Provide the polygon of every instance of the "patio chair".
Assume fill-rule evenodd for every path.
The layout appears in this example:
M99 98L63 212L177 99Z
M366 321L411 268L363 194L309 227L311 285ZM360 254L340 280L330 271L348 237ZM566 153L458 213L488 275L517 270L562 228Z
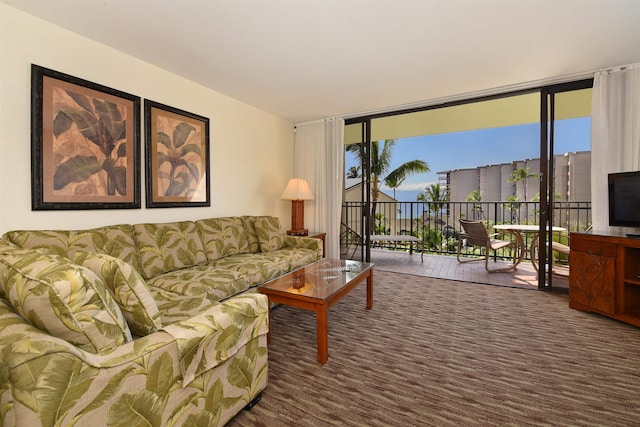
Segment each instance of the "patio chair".
M570 246L556 241L551 242L552 247L552 251L561 253L569 257L571 251ZM537 252L539 244L539 240L537 240L532 243L534 247L531 252L532 252L532 263L534 268L537 273L538 269L538 254ZM592 228L591 224L585 231L590 231ZM560 267L566 270L569 266L565 267ZM555 267L555 256L553 259Z
M519 257L519 251L522 251L523 245L516 240L511 241L496 239L495 237L502 233L489 234L482 221L459 219L463 232L460 233L458 242L457 259L459 263L464 263L478 261L482 261L483 259L460 259L462 246L480 247L485 262L485 269L489 272L504 272L514 270L523 257ZM513 258L513 262L508 266L493 269L489 268L489 260L491 253L504 248L511 248L511 254Z
M362 243L362 237L358 233L343 222L341 222L341 231L340 242L346 243L341 248L341 255L345 256L349 259L353 258L358 248ZM353 249L349 257L349 253L353 246Z
M535 239L532 243L531 256L531 261L535 271L537 272L539 268L538 263L538 255L539 239ZM554 241L552 243L552 251L557 252L569 256L570 254L570 246ZM553 258L554 268L557 267L555 263L555 257ZM567 267L561 267L565 269Z

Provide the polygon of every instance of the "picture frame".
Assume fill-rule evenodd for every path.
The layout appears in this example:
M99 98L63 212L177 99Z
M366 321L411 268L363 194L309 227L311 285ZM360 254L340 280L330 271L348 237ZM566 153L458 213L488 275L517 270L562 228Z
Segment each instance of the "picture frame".
M210 207L210 160L209 119L205 117L146 99L144 103L146 167L146 208L188 207Z
M32 210L136 209L141 207L140 184L140 118L141 100L137 96L60 72L32 64L31 69L31 146Z

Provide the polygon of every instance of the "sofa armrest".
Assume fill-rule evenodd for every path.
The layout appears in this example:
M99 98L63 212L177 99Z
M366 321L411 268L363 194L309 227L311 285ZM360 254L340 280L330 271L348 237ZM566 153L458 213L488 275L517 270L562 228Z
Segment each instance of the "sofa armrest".
M310 237L298 236L293 236L285 235L285 247L302 248L311 249L316 251L318 255L318 259L323 258L323 250L322 241L319 239Z
M180 364L183 377L183 386L187 385L202 373L226 361L234 355L251 340L267 333L269 329L269 306L267 296L256 293L246 293L228 299L189 319L164 327L163 330L173 336L178 344Z
M199 315L168 327L169 331L159 331L120 346L110 354L102 355L88 353L25 322L5 301L0 298L0 400L3 409L0 413L0 425L88 425L99 417L97 425L104 423L107 412L111 420L129 410L143 416L150 425L168 425L177 420L184 422L188 413L179 408L187 408L215 413L220 409L227 420L266 385L266 333L268 329L268 300L263 294L253 294L234 298L206 309ZM149 404L157 405L158 411L149 411ZM222 364L220 370L211 368ZM236 396L244 390L246 395Z

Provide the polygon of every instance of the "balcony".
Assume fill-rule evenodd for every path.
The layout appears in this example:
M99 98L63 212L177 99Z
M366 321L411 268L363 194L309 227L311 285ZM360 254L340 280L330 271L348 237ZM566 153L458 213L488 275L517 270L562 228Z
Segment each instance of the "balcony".
M459 264L456 259L457 246L460 229L459 218L481 219L490 231L495 224L538 224L540 206L538 202L376 202L375 207L375 219L374 234L400 235L404 234L418 237L424 245L424 262L417 256L407 256L420 249L405 242L372 242L371 248L372 260L380 269L447 279L525 287L537 287L537 273L531 263L531 256L527 250L524 261L513 272L494 274L486 273L483 263ZM554 235L554 240L567 244L568 232L585 230L591 223L591 202L554 202L553 223L555 227L563 227L566 231ZM343 204L342 221L348 227L341 233L342 257L360 259L363 255L362 246L355 241L365 233L362 224L363 202L347 202ZM554 275L554 287L566 282L568 259L565 255L554 254L555 272L564 273L565 277ZM494 262L506 262L510 256L509 252L499 251L494 258ZM524 234L525 247L529 249L533 238L533 234ZM472 257L478 253L466 252L465 257ZM502 238L515 238L506 234Z

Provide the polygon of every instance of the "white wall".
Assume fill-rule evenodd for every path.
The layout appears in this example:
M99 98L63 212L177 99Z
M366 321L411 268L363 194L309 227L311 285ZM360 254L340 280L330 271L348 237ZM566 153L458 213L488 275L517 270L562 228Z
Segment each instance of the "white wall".
M0 234L12 229L75 228L79 229L118 223L162 222L220 216L250 214L280 216L284 230L290 227L290 203L279 198L293 171L293 124L278 117L208 89L178 76L0 3ZM149 99L210 118L211 208L185 208L145 209L144 144L144 123L140 123L142 210L31 211L30 128L31 95L30 68L32 63L139 96L142 100Z

